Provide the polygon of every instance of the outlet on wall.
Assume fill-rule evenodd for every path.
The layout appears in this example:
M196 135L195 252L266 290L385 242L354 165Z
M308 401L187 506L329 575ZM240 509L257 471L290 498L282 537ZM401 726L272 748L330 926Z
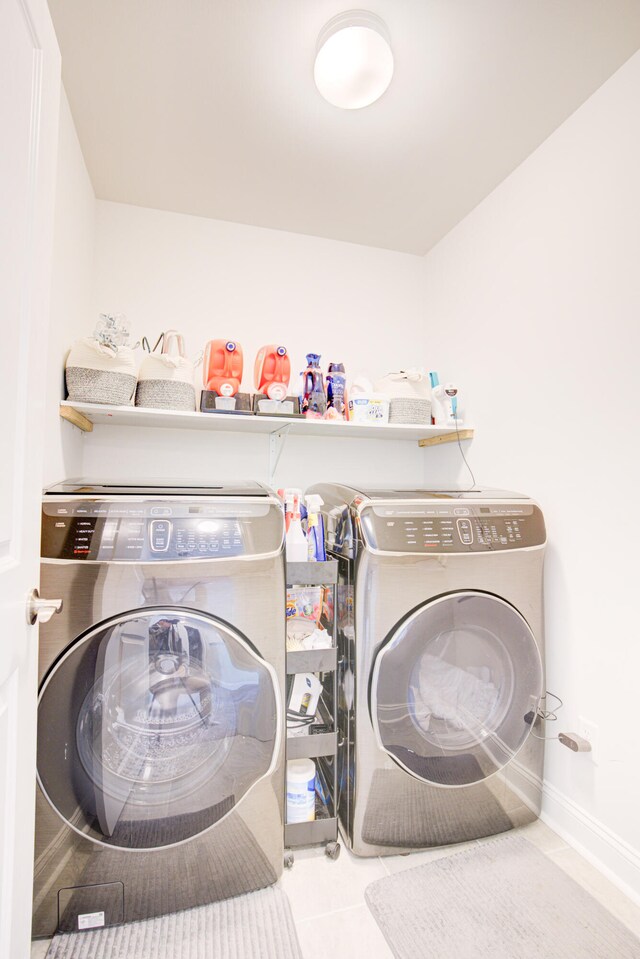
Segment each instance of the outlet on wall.
M591 750L590 754L592 762L597 765L599 763L598 744L598 726L590 720L580 716L578 719L578 726L577 733L591 744Z

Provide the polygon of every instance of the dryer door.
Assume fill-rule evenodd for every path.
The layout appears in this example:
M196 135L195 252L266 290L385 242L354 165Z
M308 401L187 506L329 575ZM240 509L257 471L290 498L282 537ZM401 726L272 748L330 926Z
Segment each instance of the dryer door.
M543 669L539 650L529 625L514 607L498 597L483 593L467 591L445 595L416 609L393 629L375 659L370 694L371 716L379 745L401 766L417 778L432 784L455 787L481 781L504 767L515 756L531 732L531 723L543 693Z
M108 621L82 635L54 665L41 688L38 712L38 780L49 802L65 822L82 835L110 847L146 849L181 843L213 825L235 807L254 784L272 772L279 756L283 719L278 682L274 669L259 656L245 637L218 618L179 608L142 609Z

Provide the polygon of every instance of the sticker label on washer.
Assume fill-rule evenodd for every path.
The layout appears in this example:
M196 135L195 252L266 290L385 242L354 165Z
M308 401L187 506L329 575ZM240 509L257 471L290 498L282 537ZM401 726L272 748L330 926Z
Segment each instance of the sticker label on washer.
M78 915L78 930L84 930L105 926L105 915L104 911Z

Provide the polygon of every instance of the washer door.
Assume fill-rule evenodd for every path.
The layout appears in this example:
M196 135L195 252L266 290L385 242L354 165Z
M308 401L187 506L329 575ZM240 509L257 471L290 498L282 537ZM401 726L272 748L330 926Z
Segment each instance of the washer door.
M179 608L142 609L108 621L82 635L55 664L41 688L38 711L38 780L49 802L67 824L90 839L111 847L147 849L183 842L210 827L229 812L255 784L273 770L279 753L283 716L276 674L239 632L215 617Z
M481 781L504 767L515 756L531 732L531 720L543 693L543 671L540 654L530 627L516 609L502 599L489 594L469 591L448 594L418 608L392 630L375 659L370 694L371 717L379 745L405 770L427 783L444 786L459 786Z

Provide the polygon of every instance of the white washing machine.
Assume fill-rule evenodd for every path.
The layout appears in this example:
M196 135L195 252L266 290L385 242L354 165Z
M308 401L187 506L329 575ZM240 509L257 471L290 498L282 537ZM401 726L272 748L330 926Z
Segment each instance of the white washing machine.
M347 843L356 855L375 856L461 842L495 834L536 819L540 811L545 729L538 710L544 693L543 564L546 536L542 510L528 497L504 491L362 490L333 484L312 487L323 498L328 550L339 559L338 613L340 670L339 729L339 817Z
M41 590L64 601L61 613L40 627L36 835L33 933L36 937L142 919L241 894L276 882L283 865L284 722L283 701L285 673L283 515L279 500L259 484L199 488L103 486L72 481L47 491L43 500Z

